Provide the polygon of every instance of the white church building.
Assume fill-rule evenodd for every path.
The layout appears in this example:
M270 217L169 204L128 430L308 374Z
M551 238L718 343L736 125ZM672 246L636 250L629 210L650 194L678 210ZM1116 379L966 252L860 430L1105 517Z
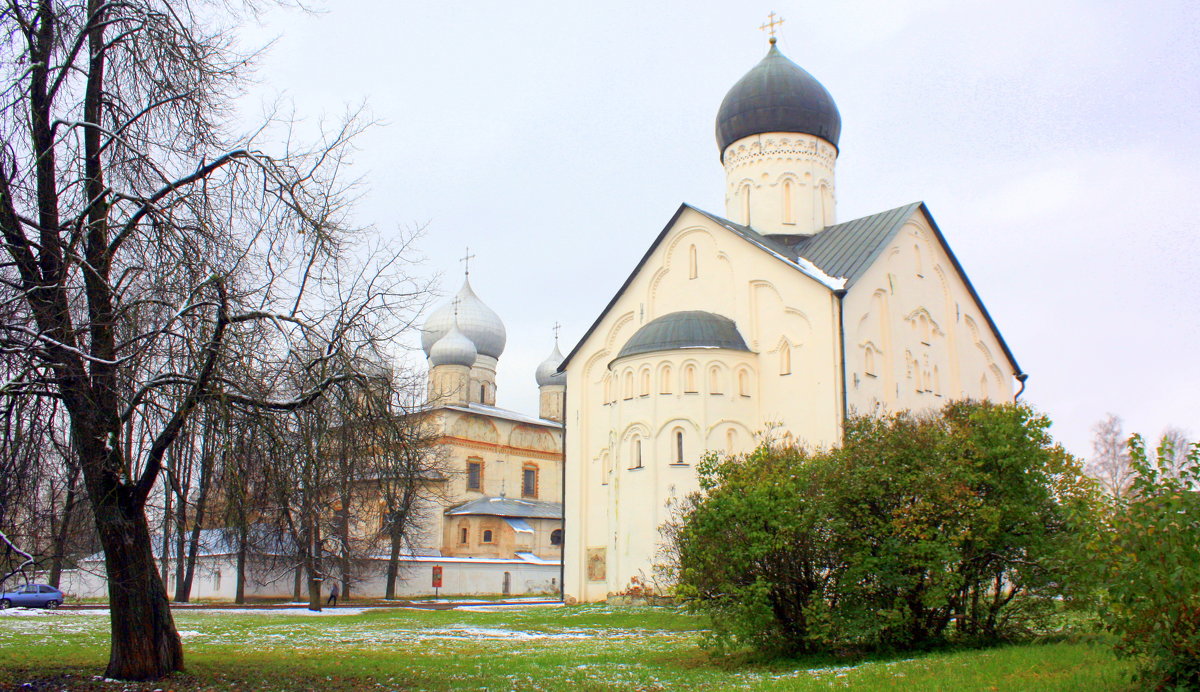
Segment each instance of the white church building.
M950 399L969 398L1011 401L1026 378L926 206L921 201L851 221L837 222L835 173L842 120L832 97L818 81L779 52L772 37L767 56L730 89L718 111L715 133L726 178L724 218L683 203L650 245L643 258L559 368L566 374L564 598L597 602L650 578L668 500L698 490L695 464L707 449L740 454L754 448L757 434L771 426L776 436L815 446L835 445L849 412L935 409Z

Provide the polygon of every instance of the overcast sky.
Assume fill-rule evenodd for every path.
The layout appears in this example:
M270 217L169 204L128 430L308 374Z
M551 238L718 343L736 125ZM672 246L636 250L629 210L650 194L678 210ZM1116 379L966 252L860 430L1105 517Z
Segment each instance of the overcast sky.
M450 296L460 287L463 247L472 248L472 286L506 323L509 343L499 365L498 404L531 413L538 407L534 368L552 349L552 323L561 322L564 354L580 338L682 201L723 215L723 175L713 133L715 113L726 91L765 54L768 42L758 27L772 9L785 19L778 44L785 54L827 86L844 120L837 169L838 220L848 220L924 199L1030 380L1024 399L1052 416L1055 436L1076 454L1090 455L1091 426L1109 411L1124 417L1127 430L1156 436L1169 424L1200 435L1200 297L1195 282L1200 258L1200 4L1194 0L1084 1L851 0L791 2L379 2L336 0L315 15L276 11L264 16L251 38L278 37L259 67L260 90L250 100L281 94L312 122L363 102L381 125L361 137L354 172L366 185L356 216L385 234L422 225L423 272L441 275L440 292Z

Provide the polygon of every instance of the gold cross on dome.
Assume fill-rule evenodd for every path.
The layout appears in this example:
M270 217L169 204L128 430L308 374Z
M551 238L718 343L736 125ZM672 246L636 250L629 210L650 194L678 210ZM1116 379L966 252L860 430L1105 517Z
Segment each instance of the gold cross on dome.
M475 258L475 255L471 254L467 246L465 256L458 261L464 262L464 274L469 276L469 261Z
M776 13L772 11L768 14L769 21L760 26L760 30L767 31L769 32L770 40L773 44L775 41L776 27L782 25L785 21L781 16L776 22Z

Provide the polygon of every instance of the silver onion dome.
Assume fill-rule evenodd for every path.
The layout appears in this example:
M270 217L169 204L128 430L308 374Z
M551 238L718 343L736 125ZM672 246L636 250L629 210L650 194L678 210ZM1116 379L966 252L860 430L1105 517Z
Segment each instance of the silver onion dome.
M469 367L473 366L478 355L476 347L470 339L459 330L457 325L452 323L450 330L433 344L429 351L429 359L432 366L447 365L459 365Z
M556 340L553 351L536 369L536 380L539 387L551 385L566 385L566 373L561 373L557 372L558 368L561 364L564 358L559 349L558 344Z
M506 340L506 330L498 315L480 300L472 290L467 279L456 296L457 306L457 324L459 329L474 345L479 355L499 358L505 348ZM431 356L431 348L450 331L455 319L455 301L451 301L434 311L425 323L422 333L422 347L427 356Z

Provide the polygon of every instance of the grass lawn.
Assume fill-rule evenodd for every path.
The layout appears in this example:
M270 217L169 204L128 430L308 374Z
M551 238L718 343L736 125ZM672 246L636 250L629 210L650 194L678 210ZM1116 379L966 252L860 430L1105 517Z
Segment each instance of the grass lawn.
M187 672L153 684L134 685L100 680L107 657L108 617L105 611L8 612L0 618L0 689L45 690L345 690L474 689L503 690L565 689L816 690L832 689L1003 690L1086 690L1090 692L1127 689L1128 664L1117 661L1103 642L1073 640L852 661L823 659L759 662L709 655L698 643L704 621L669 608L589 606L490 608L450 611L340 608L310 615L303 611L176 611L176 624L184 639Z

